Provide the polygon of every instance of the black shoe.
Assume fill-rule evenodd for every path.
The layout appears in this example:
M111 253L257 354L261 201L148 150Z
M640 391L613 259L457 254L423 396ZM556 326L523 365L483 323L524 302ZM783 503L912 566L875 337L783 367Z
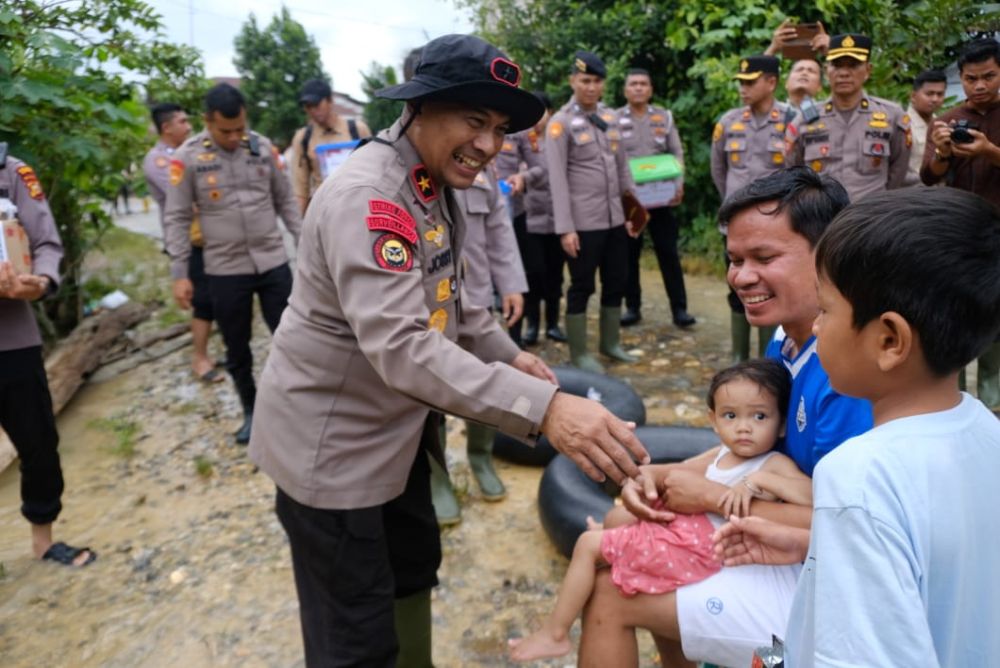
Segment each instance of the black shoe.
M529 322L524 329L522 341L525 346L532 346L538 344L539 332L539 328L537 323L531 323Z
M634 325L638 323L642 320L641 311L637 308L627 308L625 312L620 319L620 326L626 327Z
M557 326L550 326L546 331L546 337L550 340L561 343L565 343L567 341L567 337L565 333Z
M251 430L253 415L252 413L246 413L243 424L235 434L235 442L240 445L245 445L249 443L251 436Z
M675 325L681 328L686 328L696 324L697 320L684 309L679 309L673 313L673 321Z

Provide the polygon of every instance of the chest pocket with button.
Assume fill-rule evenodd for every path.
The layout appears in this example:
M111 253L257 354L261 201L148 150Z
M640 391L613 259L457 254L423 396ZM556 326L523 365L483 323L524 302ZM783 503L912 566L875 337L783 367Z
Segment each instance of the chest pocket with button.
M725 143L724 149L727 157L727 163L731 169L745 169L747 166L747 147L748 143L746 137L730 136L724 139Z
M574 154L581 159L589 159L599 154L600 149L596 137L596 129L589 126L585 126L580 128L574 128L571 133L574 146Z

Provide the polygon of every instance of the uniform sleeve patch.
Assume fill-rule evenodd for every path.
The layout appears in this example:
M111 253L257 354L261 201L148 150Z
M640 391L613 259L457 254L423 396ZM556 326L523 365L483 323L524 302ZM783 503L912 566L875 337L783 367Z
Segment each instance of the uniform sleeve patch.
M185 169L185 165L183 161L175 159L170 161L168 173L169 181L172 186L177 186L182 181Z
M722 138L724 130L722 123L716 123L713 132L712 138L713 142L717 142Z
M16 170L27 190L31 198L40 201L44 199L44 193L41 185L33 169L27 165L22 165Z
M563 133L563 126L561 122L557 121L553 121L548 124L548 134L551 139L558 139Z
M404 238L394 233L386 233L378 237L373 246L373 255L378 266L384 269L397 272L407 272L413 267L413 259L411 251Z

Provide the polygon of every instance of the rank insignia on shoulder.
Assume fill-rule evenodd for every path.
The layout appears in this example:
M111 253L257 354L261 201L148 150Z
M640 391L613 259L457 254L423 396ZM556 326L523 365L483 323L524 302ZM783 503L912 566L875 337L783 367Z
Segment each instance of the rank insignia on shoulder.
M830 102L825 105L824 109L826 112L830 112L833 110L833 106L832 102Z
M162 156L160 156L155 159L155 166L162 169L166 167L169 163L168 159Z
M860 105L861 109L868 109L869 105L869 103L867 99L863 99L860 101Z
M369 213L374 214L365 218L369 230L391 232L401 236L413 245L419 240L415 221L405 209L390 201L379 199L373 199L368 202Z
M185 169L185 165L183 161L175 159L170 161L168 176L170 184L174 186L178 185L182 181Z
M373 246L373 255L378 266L384 269L397 272L407 272L413 267L413 257L405 239L396 234L386 233L378 237Z
M411 177L414 188L424 203L430 203L438 197L432 180L428 171L424 165L418 164L411 170Z
M904 114L901 118L901 123L905 126L909 125L911 121L911 120L908 114Z
M723 136L724 131L723 127L721 123L716 123L713 130L712 140L715 142L719 141Z
M540 149L538 141L539 140L538 133L533 129L528 131L527 135L531 149L533 153L538 153Z
M43 200L45 196L41 185L33 168L27 165L22 165L16 170L24 185L28 191L29 196L33 199L39 201Z
M203 139L202 144L204 148L209 148L212 146L212 142L210 138L207 138Z
M770 113L770 117L772 120L776 120L780 118L780 114L778 109L773 109Z
M447 327L448 319L448 312L443 308L439 308L430 315L428 322L428 328L436 330L443 333Z
M548 136L553 139L558 139L563 133L563 126L561 122L557 121L553 121L548 124Z
M751 116L751 112L749 109L745 109L742 114L742 119L745 120L750 120Z

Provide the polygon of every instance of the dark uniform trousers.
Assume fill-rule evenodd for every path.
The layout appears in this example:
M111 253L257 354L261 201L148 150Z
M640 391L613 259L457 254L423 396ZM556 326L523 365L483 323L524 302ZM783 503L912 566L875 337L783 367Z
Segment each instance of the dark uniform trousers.
M204 267L204 251L202 247L192 245L189 263L188 276L192 283L193 289L192 304L193 318L208 321L214 320L214 313L210 291Z
M525 252L522 258L530 290L525 299L525 318L530 322L539 323L541 301L545 301L545 327L549 328L558 326L564 266L567 259L561 245L559 236L555 234L537 234L528 232Z
M250 344L252 332L253 296L258 294L263 318L272 333L276 330L291 291L292 279L290 268L286 263L259 274L207 275L215 318L225 343L227 356L226 367L232 377L245 411L252 411L256 394L256 388L253 378L253 362Z
M601 306L620 308L627 280L628 236L624 224L607 230L590 230L578 232L580 247L577 258L567 258L571 280L567 295L567 314L585 313L589 296L595 292L595 270L600 269L601 285Z
M519 252L521 258L529 288L529 292L525 294L525 318L521 318L509 328L510 335L516 342L520 341L522 325L526 317L530 319L531 314L527 309L527 305L532 298L532 294L537 287L538 277L532 275L532 270L528 265L528 256L530 255L528 234L526 224L527 213L522 213L512 218L512 223ZM537 323L537 306L532 320ZM498 298L502 298L502 295L494 294Z
M298 503L278 488L275 510L289 537L305 647L306 665L310 668L339 668L348 666L380 668L394 668L399 647L396 638L393 601L437 586L437 572L442 558L440 534L431 499L428 439L435 439L440 414L431 413L426 423L421 447L416 454L403 494L383 505L351 510L316 509Z
M59 439L40 346L0 352L0 426L10 438L20 459L22 514L32 524L40 525L54 522L61 510L61 496L64 484L57 447Z
M671 308L673 313L687 309L686 292L681 264L677 247L679 230L679 225L670 207L649 208L650 220L646 227L649 232ZM628 274L625 296L626 306L630 309L637 310L641 309L641 292L639 262L642 246L642 234L637 238L628 238L629 251Z

